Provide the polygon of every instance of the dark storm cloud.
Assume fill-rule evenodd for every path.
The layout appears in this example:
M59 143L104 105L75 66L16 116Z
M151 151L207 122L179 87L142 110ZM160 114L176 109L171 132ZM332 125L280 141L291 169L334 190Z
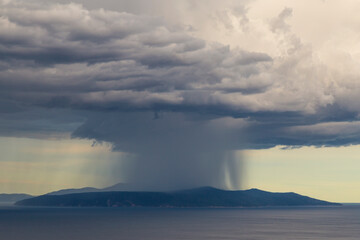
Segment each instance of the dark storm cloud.
M97 10L89 11L79 5L71 4L69 5L53 6L46 9L32 8L25 8L11 5L2 9L0 13L4 16L0 21L2 30L0 41L0 46L1 59L7 60L12 59L27 60L45 64L73 63L82 62L90 63L125 60L135 60L144 63L148 62L150 66L161 66L162 64L181 65L186 63L178 55L187 51L194 51L204 47L203 41L194 39L183 33L168 29L160 20L154 18L137 16L131 14ZM176 44L172 47L168 45ZM148 60L153 58L153 62Z
M271 63L272 59L267 54L250 52L243 50L231 50L227 47L219 44L206 44L204 40L192 37L180 26L168 26L161 20L154 18L137 16L131 14L97 10L90 11L77 4L63 5L52 5L45 9L38 7L27 8L23 6L8 4L1 11L4 16L1 20L4 34L0 40L1 61L5 64L11 62L0 73L3 96L12 99L18 99L39 105L49 106L60 99L71 107L82 108L106 108L116 104L120 110L122 105L127 105L126 109L150 109L160 105L168 109L174 109L189 105L203 106L220 104L222 96L215 96L216 91L231 89L235 81L239 82L238 91L249 92L248 87L253 92L264 88L264 84L252 81L251 77L258 74Z
M38 120L74 132L72 136L112 142L117 150L139 152L147 152L148 147L154 144L150 139L160 133L158 141L167 141L175 136L161 135L165 130L176 129L176 134L181 134L187 123L192 126L187 137L195 140L198 149L214 148L211 144L219 146L219 155L228 149L257 148L271 147L277 145L338 145L358 143L358 131L352 131L358 118L359 108L351 99L359 91L350 84L337 81L340 77L332 73L330 69L314 60L312 49L301 42L300 38L293 34L287 20L292 14L292 9L286 8L268 24L269 31L280 39L289 48L282 55L276 56L234 48L195 37L190 26L170 23L161 18L94 8L90 10L78 4L43 4L12 2L3 2L0 11L0 113L2 117L2 135L8 135L9 129L19 129L32 128L27 114L38 109L53 111L53 117L38 114ZM244 32L250 30L245 6L240 6L236 12ZM153 114L157 115L166 114L163 118L155 117L147 124L140 113ZM142 149L134 149L136 140L144 138ZM65 127L56 121L58 112L64 116ZM224 136L223 145L218 141L212 131ZM152 132L156 120L161 123L158 131ZM73 122L80 123L80 119L87 119L79 129ZM200 143L209 138L210 143L203 148ZM341 130L328 133L325 128L337 128ZM190 120L174 117L191 115ZM141 138L133 132L141 128ZM207 125L216 119L219 125ZM212 126L206 130L196 125ZM180 145L186 145L186 141L180 141ZM196 140L198 134L201 140Z

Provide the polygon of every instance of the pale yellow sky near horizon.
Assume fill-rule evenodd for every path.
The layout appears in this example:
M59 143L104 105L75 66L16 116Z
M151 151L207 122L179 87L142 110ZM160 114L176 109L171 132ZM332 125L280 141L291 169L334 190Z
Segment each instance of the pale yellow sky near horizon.
M124 155L118 152L111 152L109 144L91 146L92 142L88 140L72 139L53 140L0 137L0 148L2 155L0 161L0 193L9 193L22 192L37 195L64 188L97 187L105 187L113 184L122 181L122 159ZM306 147L294 149L283 149L279 147L268 149L242 151L243 160L242 168L238 170L243 174L242 181L243 189L254 188L277 192L295 192L313 197L336 202L360 202L360 194L357 190L360 185L360 176L357 172L360 168L360 146L349 146L345 147L328 147L324 148Z
M121 180L114 168L118 168L121 153L110 151L110 146L105 144L92 146L92 141L75 139L52 139L48 140L44 139L17 138L9 137L0 137L0 147L2 155L0 159L0 192L9 193L27 193L37 195L65 188L78 188L87 186L100 187L104 187Z
M360 192L356 190L360 188L360 176L358 172L360 168L360 145L355 146L335 147L323 147L319 148L313 147L305 147L294 149L289 149L283 150L279 147L261 150L249 150L245 152L245 167L247 176L245 178L245 187L252 187L264 189L271 191L285 192L290 191L309 196L326 200L340 202L360 202Z

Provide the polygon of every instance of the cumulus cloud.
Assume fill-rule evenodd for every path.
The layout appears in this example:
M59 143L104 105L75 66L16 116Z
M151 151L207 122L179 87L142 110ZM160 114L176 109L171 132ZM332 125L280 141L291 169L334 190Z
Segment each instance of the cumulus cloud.
M228 116L253 118L260 122L258 112L292 112L301 115L314 114L329 105L334 104L336 91L330 70L316 60L311 47L301 44L301 40L290 31L289 25L284 21L292 15L292 9L286 8L270 21L269 29L277 36L282 38L282 45L287 51L281 56L272 57L267 54L259 52L250 52L240 48L235 48L193 37L184 26L167 24L162 18L137 15L100 9L89 10L78 4L59 4L41 5L10 2L2 4L1 33L0 42L1 64L0 79L2 98L38 106L104 110L115 109L121 111L173 111L188 112L197 111ZM237 12L244 13L244 6Z
M293 8L284 8L270 19L262 22L250 18L248 2L228 1L221 10L217 2L211 0L206 8L210 13L199 12L194 19L209 17L213 29L219 28L223 32L239 31L242 36L258 36L259 45L271 40L277 51L254 51L240 45L231 46L204 38L209 31L207 26L191 25L191 17L182 15L184 23L172 16L144 14L144 9L135 12L137 6L119 2L128 12L89 8L77 3L61 4L43 4L12 1L2 1L0 11L0 135L41 137L49 133L72 132L73 137L86 138L113 143L115 150L138 154L130 178L133 182L139 179L133 176L144 175L143 182L157 182L179 169L178 174L172 174L172 185L179 187L183 181L182 175L186 172L191 183L204 184L212 179L219 185L235 186L239 181L237 174L231 173L229 165L234 160L220 161L231 155L229 151L247 148L265 148L277 145L299 146L303 145L332 146L348 144L357 144L360 133L357 129L360 108L356 101L360 88L357 80L359 73L352 58L342 55L342 68L323 60L311 44L305 42L293 30L289 22L294 12ZM200 9L201 1L195 1L193 7L186 1L179 3L182 9ZM221 174L217 169L226 169ZM199 33L201 26L205 33Z
M138 106L145 99L144 105L152 105L151 102L171 105L185 101L185 96L194 89L193 84L207 83L212 84L233 78L239 80L256 74L272 60L267 54L248 52L243 50L231 51L228 47L220 45L207 45L203 40L194 38L181 29L171 27L157 19L137 16L131 14L97 10L90 11L77 4L51 6L47 9L32 9L9 5L2 9L2 27L5 33L0 40L1 44L0 52L5 66L1 74L3 89L8 89L15 85L31 84L33 88L43 88L49 90L55 86L57 93L44 96L48 102L59 94L59 84L64 90L75 89L77 84L80 88L87 88L87 92L81 91L74 92L69 96L62 96L71 99L75 98L76 102L93 104L116 101L129 103ZM142 91L135 91L130 85L144 86Z

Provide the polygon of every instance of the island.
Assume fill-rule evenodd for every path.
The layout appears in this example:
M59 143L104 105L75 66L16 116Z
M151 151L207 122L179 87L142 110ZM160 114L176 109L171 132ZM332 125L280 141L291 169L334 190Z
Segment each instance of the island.
M44 195L22 200L14 203L19 206L46 206L69 207L251 207L274 206L339 206L340 204L320 200L290 192L288 193L276 193L264 191L256 189L233 191L217 189L210 187L203 187L194 189L169 192L133 192L127 191L105 192L97 192L79 193L60 195Z

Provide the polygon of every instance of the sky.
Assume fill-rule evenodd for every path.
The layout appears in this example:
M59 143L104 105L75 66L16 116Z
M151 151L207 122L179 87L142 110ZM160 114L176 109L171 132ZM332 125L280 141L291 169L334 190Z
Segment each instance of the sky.
M271 191L295 192L332 201L360 202L360 195L356 191L360 182L358 154L360 150L360 71L359 18L360 3L355 0L270 1L262 0L196 0L190 1L140 0L128 1L8 0L0 0L0 151L0 192L23 192L39 194L62 188L91 186L103 187L119 182L127 182L148 190L167 190L208 185L228 189L258 188Z

